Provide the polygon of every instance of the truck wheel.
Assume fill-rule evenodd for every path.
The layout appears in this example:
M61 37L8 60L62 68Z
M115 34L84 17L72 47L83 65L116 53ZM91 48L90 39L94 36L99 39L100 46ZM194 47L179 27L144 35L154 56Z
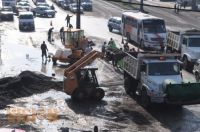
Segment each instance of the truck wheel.
M109 31L112 32L112 30L113 30L111 26L109 26Z
M95 100L100 101L105 95L105 93L103 89L99 88L97 88L94 92L94 94L93 95Z
M186 70L188 70L188 62L187 57L183 57L183 68Z
M198 83L200 80L200 76L198 72L195 72L195 78Z
M145 108L148 108L146 107L150 106L150 99L148 95L147 96L147 91L144 89L142 89L141 94L141 98L140 96L141 100L140 98L141 105Z
M130 94L131 92L131 88L130 77L125 71L124 73L124 87L127 94Z

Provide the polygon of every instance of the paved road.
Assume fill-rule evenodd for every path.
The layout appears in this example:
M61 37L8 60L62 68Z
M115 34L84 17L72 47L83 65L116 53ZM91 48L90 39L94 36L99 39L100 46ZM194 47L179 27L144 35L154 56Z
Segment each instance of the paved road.
M15 106L25 107L30 108L30 106L40 106L59 107L60 112L59 114L61 118L58 121L51 123L44 121L39 121L35 123L27 123L28 127L38 130L49 130L49 126L51 126L50 130L56 130L61 127L68 127L72 129L85 130L91 130L94 125L98 124L101 130L120 131L179 131L199 131L199 122L200 114L199 105L188 106L184 106L182 110L178 110L170 107L155 107L149 110L144 109L137 104L137 102L125 94L123 88L123 76L116 70L112 68L111 64L100 60L99 60L94 63L96 66L100 66L97 74L100 82L100 85L105 86L106 96L101 104L75 104L71 101L69 96L62 92L51 90L45 93L17 100ZM35 18L36 24L36 32L19 32L18 27L17 17L15 17L15 23L6 22L1 24L4 31L4 35L2 35L2 44L1 61L2 59L1 72L1 76L16 75L21 71L26 69L42 72L47 75L51 75L52 73L56 73L56 77L62 78L63 72L63 67L52 67L52 62L42 63L41 57L40 46L42 41L47 39L47 32L50 27L50 20L55 28L54 32L55 42L51 44L47 42L50 52L54 52L58 48L62 48L58 35L59 28L65 25L65 21L64 21L66 14L71 12L62 10L56 6L57 13L55 18L41 18L37 17ZM94 40L97 44L94 48L99 50L103 41L107 41L112 37L118 44L120 47L121 37L118 33L110 33L107 28L107 21L110 16L119 16L123 9L120 8L103 1L98 0L94 0L94 13L85 13L82 17L82 27L90 38ZM175 18L180 16L169 16L169 19L174 18L171 23L171 27L176 27ZM185 75L189 80L193 76L185 71ZM72 18L72 24L75 25L75 15ZM173 12L168 11L168 14L173 15ZM28 54L29 58L26 58L26 54ZM16 125L9 125L13 127Z

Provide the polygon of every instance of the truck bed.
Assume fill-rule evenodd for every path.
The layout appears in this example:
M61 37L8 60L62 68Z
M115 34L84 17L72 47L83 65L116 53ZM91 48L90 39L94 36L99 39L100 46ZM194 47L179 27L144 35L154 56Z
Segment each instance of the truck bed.
M168 31L167 34L167 44L168 50L170 47L171 50L175 50L179 51L180 49L180 42L179 44L180 38L180 32L172 31Z

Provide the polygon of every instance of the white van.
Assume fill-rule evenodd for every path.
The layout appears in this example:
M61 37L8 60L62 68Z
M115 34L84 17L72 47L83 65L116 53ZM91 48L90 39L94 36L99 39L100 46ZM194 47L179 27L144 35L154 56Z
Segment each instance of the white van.
M15 6L17 1L15 0L2 0L2 6L10 6L14 7Z
M20 12L18 17L19 19L19 28L20 32L21 30L25 30L34 31L35 29L34 17L32 12Z

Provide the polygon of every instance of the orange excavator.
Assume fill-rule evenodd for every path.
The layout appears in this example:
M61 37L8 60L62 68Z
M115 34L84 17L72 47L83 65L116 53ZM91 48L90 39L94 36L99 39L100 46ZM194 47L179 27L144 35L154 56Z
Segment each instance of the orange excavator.
M98 69L96 68L92 68L87 66L97 58L101 58L101 53L93 50L68 67L68 68L65 69L64 74L64 91L69 95L71 95L72 99L80 100L85 99L101 100L104 97L105 93L103 89L99 87L98 81L96 76L95 71Z
M63 41L62 43L64 47L63 49L58 49L54 55L53 54L52 60L54 65L56 65L58 60L59 61L62 62L67 63L67 62L71 64L75 62L81 58L85 53L86 48L88 48L89 43L87 39L84 35L84 30L80 29L66 28L64 28L63 35Z

